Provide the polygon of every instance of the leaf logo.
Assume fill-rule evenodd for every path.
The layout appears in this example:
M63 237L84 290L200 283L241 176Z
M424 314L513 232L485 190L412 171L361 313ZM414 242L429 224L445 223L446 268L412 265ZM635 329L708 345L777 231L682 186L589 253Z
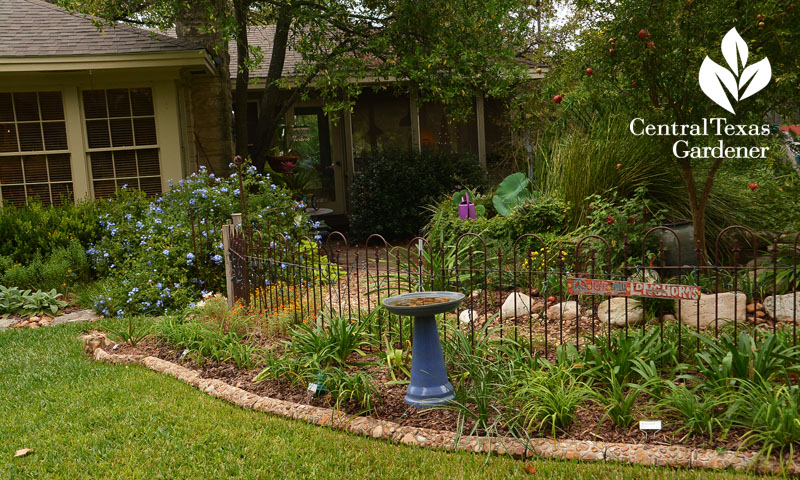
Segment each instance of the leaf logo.
M767 58L747 66L748 48L746 43L733 27L723 38L721 48L723 56L731 70L729 70L713 61L707 55L700 68L699 75L699 83L702 90L708 97L720 106L730 112L735 113L728 94L737 102L753 95L764 88L769 82L771 78L771 66ZM741 64L741 74L739 73Z

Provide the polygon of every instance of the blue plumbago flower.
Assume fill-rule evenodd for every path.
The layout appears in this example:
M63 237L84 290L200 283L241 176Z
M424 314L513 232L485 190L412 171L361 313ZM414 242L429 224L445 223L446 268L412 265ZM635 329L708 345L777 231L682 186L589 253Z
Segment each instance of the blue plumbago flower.
M229 192L228 191L228 188L224 186L220 187L220 192L225 193Z
M194 198L190 198L189 203L192 207L193 206L196 204L196 200Z
M138 287L134 287L128 294L129 297L133 295L139 291Z
M177 282L173 284L174 288L180 288L181 284Z
M122 189L126 189L128 188L128 184L122 184L124 185L120 188Z
M144 225L141 221L137 221L137 223L135 225L137 229L141 229L145 226Z
M160 308L161 307L163 307L163 302L161 300L157 300L156 302L156 306Z
M219 243L217 246L218 249L223 249L224 247L223 243Z
M207 167L202 165L200 167L199 165L199 169L202 173L203 172L205 171ZM194 176L194 173L193 174ZM213 174L212 175L213 177Z
M271 184L270 187L272 190L276 190L277 189L277 185L273 184Z
M317 234L312 237L316 240L321 240L322 238L322 236L318 234Z
M170 252L168 249L164 249L162 252L163 255L168 256Z
M153 221L157 224L162 224L162 220L159 218L157 218Z
M109 268L111 269L115 268L115 264L111 264Z
M142 302L142 305L146 307L150 307L152 303L144 301L146 302Z
M141 240L139 243L140 246L144 246L146 243L146 241L145 240Z
M222 255L216 254L212 256L211 259L213 261L218 265L222 263L223 259Z
M124 315L124 311L121 309L119 309L116 313L117 317L120 317Z
M124 218L129 221L132 220L132 215L129 213L125 215Z
M87 255L94 255L97 251L93 248L89 248L86 252Z
M160 289L158 290L162 289L162 283L158 282L160 283L158 283L155 285L157 289Z
M239 195L240 194L240 190L237 188L233 190L233 194L235 195Z

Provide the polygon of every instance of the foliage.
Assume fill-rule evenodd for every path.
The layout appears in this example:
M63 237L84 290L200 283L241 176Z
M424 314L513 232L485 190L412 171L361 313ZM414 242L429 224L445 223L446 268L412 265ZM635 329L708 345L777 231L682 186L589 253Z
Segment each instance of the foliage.
M334 364L343 365L347 364L349 356L354 353L365 355L361 348L369 345L367 329L367 324L340 314L331 313L323 315L317 325L301 324L291 332L291 339L288 343L293 353L304 359L306 365L326 366Z
M209 360L219 363L232 362L239 368L252 369L256 364L257 347L245 343L245 337L239 335L234 331L223 332L219 325L200 321L187 312L181 315L167 316L158 324L157 333L163 340L184 352L183 356L191 354L198 364L203 365Z
M415 236L426 222L423 207L447 193L448 199L453 190L468 187L480 189L486 186L485 174L474 157L440 153L413 153L383 152L368 159L365 167L354 175L351 193L349 221L351 230L356 239L362 240L374 233L379 233L388 239L405 238Z
M756 339L746 331L741 331L736 341L725 332L717 339L691 330L692 335L699 339L705 349L696 354L698 372L705 386L712 388L719 386L735 386L744 380L753 380L759 377L767 381L788 380L788 373L797 374L800 370L800 347L785 344L779 336L771 333Z
M349 373L339 368L326 369L325 385L335 403L337 411L342 405L353 404L358 408L369 414L373 412L376 401L380 399L377 386L372 378L369 374L363 372Z
M387 368L392 378L392 383L405 383L404 379L398 379L398 375L400 375L410 379L410 362L411 352L400 348L395 348L394 346L389 340L388 336L385 337L385 350L382 352L386 362ZM410 340L408 342L410 346Z
M94 310L105 315L142 314L157 314L181 310L204 291L221 291L224 287L224 271L219 227L239 206L239 180L237 172L226 178L218 178L203 168L155 199L147 199L139 191L121 190L116 197L100 203L100 222L106 235L87 250L95 270L103 279L104 289L95 300ZM251 166L242 170L242 183L248 194L246 200L252 226L262 232L264 238L274 238L280 234L293 242L309 234L310 220L298 203L293 201L285 191L271 184L268 177L257 174ZM193 243L192 229L197 237Z
M608 379L611 387L606 390L597 390L593 391L596 402L604 407L605 411L603 420L607 417L616 425L620 427L627 428L631 426L635 420L635 411L636 403L641 394L645 392L647 388L647 384L630 384L624 385L620 383L615 374L609 372Z
M61 309L67 306L67 302L60 299L61 294L57 293L55 289L48 291L38 290L32 293L31 290L21 290L16 287L7 287L0 285L0 315L7 316L11 314L24 315L40 315L45 313L49 315L55 315Z
M254 378L254 382L259 383L269 379L273 379L279 382L287 381L292 385L304 384L305 381L310 374L308 366L304 364L302 360L296 357L287 354L279 355L273 350L268 350L263 356L263 360L264 367Z
M543 364L542 369L530 370L520 377L512 386L507 408L509 414L508 423L526 432L537 432L547 428L554 437L557 430L570 425L573 421L576 409L592 396L588 385L579 379L575 372L567 368Z
M731 392L722 389L718 389L707 392L702 390L692 390L685 385L667 382L669 391L659 403L659 408L663 408L666 412L677 416L681 425L678 431L685 431L695 435L700 435L708 437L709 441L713 442L715 433L724 438L731 426L732 422L731 417L726 412L731 405L734 397Z
M35 253L28 263L24 264L15 263L11 257L0 257L0 283L26 289L55 289L65 294L74 284L87 281L90 276L90 266L84 249L77 240L72 240L66 246L53 249L45 259L40 253Z
M800 80L795 68L795 56L784 46L798 42L798 10L784 2L686 2L681 0L657 1L626 0L615 2L580 0L577 6L591 12L594 20L575 39L575 48L557 60L557 73L543 93L545 97L558 93L564 95L564 102L552 107L559 119L552 124L563 128L581 111L616 111L627 122L640 117L646 125L702 124L705 118L722 118L730 123L762 125L770 113L786 114L790 119L797 107L797 91ZM720 48L723 38L734 26L747 43L743 53L750 51L751 64L765 57L769 59L774 79L761 94L751 96L737 103L735 117L707 98L697 83L697 72L706 57L724 66ZM705 251L705 214L717 175L724 163L722 156L713 159L679 158L672 154L675 141L684 140L691 146L717 145L722 139L726 146L754 146L761 141L760 136L703 135L677 131L654 139L652 157L677 169L685 187L686 203L691 211L696 237ZM626 132L619 144L635 144L652 140ZM654 18L669 18L669 22L656 22ZM593 68L593 75L584 74L587 67ZM738 66L733 72L738 76Z
M769 458L775 450L782 455L786 453L789 459L793 458L796 444L800 443L800 386L789 384L779 384L768 382L760 378L753 381L746 381L741 385L744 396L741 403L746 411L737 423L751 429L745 434L742 444L744 448L756 444L761 445L760 453Z
M610 256L611 268L620 267L626 260L628 266L640 265L648 260L642 258L642 243L645 239L645 235L650 229L659 225L663 219L663 215L659 212L654 212L651 205L646 199L647 190L643 187L638 187L632 196L625 198L619 198L615 190L605 197L593 195L586 199L589 204L588 225L583 231L587 234L597 235L609 242L609 249L603 248L598 251L598 260L603 261ZM659 242L657 236L652 234L648 236L648 249L646 253L650 258ZM629 247L627 251L624 247L626 240Z
M109 323L106 329L112 337L131 346L134 346L152 333L152 324L150 319L142 317L129 316L122 319L117 319L115 323Z
M501 216L509 216L515 209L533 199L529 188L530 182L524 173L517 172L504 178L498 186L495 194L492 199L495 209Z
M10 205L0 208L0 255L12 258L15 263L26 265L38 258L47 259L55 250L68 248L76 242L82 246L95 242L104 234L97 220L97 203L83 201L76 204L68 202L61 206L44 206L38 202L30 202L27 207L19 208Z

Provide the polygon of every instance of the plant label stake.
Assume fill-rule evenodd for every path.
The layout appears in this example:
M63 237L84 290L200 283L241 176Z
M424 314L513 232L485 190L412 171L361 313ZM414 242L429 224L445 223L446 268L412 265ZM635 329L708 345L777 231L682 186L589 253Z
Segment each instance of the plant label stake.
M476 220L476 214L475 207L474 203L470 202L468 194L465 194L459 206L459 216L461 220L465 220L469 219L472 220Z
M658 432L662 429L662 420L643 420L639 422L639 426L640 430L644 432L646 441L648 440L648 433L653 433L654 434Z

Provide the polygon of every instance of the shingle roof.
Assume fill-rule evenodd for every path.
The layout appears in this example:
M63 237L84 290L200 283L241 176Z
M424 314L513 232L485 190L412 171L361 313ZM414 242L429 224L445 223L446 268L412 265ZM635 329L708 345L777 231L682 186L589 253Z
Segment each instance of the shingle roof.
M185 41L124 25L107 26L101 31L95 26L90 17L78 14L72 14L61 8L42 0L0 0L0 57L21 57L79 55L94 55L171 52L198 50L202 48Z
M267 25L265 26L252 26L248 27L248 42L251 47L260 47L263 59L258 67L250 71L251 78L266 78L268 73L272 51L273 40L275 33L275 25ZM283 71L283 76L290 76L294 73L297 66L302 60L302 56L296 51L287 47ZM229 43L230 63L230 72L231 78L235 78L237 74L237 58L238 58L235 40Z

